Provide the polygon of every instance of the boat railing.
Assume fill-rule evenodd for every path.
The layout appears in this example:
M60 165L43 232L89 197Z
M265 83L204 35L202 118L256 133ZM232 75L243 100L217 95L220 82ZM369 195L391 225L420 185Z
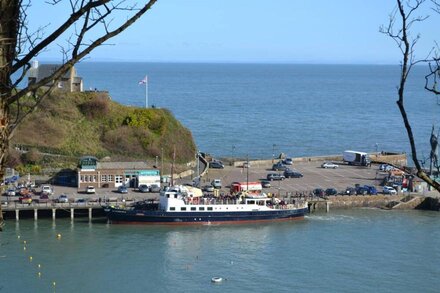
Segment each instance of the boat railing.
M239 199L223 198L209 197L211 198L185 198L184 201L186 205L232 205L245 204L244 200ZM306 200L298 199L289 199L291 200L285 199L287 200L280 200L275 203L270 200L264 201L260 201L260 205L265 205L271 208L278 209L285 209L299 207L303 206Z

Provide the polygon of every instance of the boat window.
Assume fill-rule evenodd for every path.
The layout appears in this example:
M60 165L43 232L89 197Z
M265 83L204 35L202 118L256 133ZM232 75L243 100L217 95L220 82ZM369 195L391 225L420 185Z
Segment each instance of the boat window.
M212 211L214 209L211 207L207 207L208 212L209 211Z
M199 211L204 211L206 209L203 207L199 207Z
M170 207L170 211L175 211L175 207Z
M174 198L177 198L177 194L174 194Z
M170 197L168 193L167 196L168 199Z
M181 211L186 211L186 207L181 207Z
M191 207L191 211L195 211L196 209L196 207Z

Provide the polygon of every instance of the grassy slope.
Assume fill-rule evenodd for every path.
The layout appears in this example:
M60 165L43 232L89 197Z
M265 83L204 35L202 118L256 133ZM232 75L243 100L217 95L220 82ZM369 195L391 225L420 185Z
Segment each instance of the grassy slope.
M110 156L114 159L133 160L160 157L162 147L165 158L172 158L174 145L176 149L176 161L183 162L193 159L195 149L195 145L190 131L182 126L167 109L146 109L124 106L110 100L106 93L55 93L43 100L37 110L20 125L13 139L13 143L33 146L42 151L49 151L72 156L93 155L99 157Z

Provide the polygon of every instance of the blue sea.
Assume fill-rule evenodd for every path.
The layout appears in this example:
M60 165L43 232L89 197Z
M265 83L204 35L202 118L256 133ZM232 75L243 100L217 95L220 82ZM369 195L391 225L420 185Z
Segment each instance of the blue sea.
M8 220L4 232L0 234L0 292L395 292L438 292L440 287L440 217L438 212L406 211L389 211L373 209L332 210L328 213L309 214L303 221L225 226L173 227L109 225L104 222L77 218L72 222L68 219ZM293 156L339 154L346 149L369 151L409 151L408 141L396 103L399 66L347 65L187 64L113 63L85 63L77 65L79 74L84 78L86 88L108 90L113 100L129 105L145 107L145 87L137 83L148 75L149 104L170 109L181 122L192 131L199 149L217 156L247 156L254 158L270 158L273 152L283 152ZM428 157L432 124L438 127L440 106L435 98L423 90L425 70L416 66L408 83L406 103L421 157ZM211 277L221 277L225 280L219 284L212 284Z
M83 77L86 89L108 90L113 99L123 104L145 107L145 87L137 83L148 74L148 95L149 105L168 108L193 134L199 150L221 157L231 156L257 158L271 158L273 150L277 154L282 152L294 157L339 154L348 149L370 152L375 151L403 151L409 153L408 138L396 103L399 78L399 66L385 65L312 65L290 64L183 64L151 63L83 63L77 66L79 75ZM419 159L427 158L430 151L429 140L433 124L438 132L440 107L435 96L423 90L426 67L414 67L408 81L405 102L419 150Z
M370 209L359 209L309 215L305 220L291 222L224 226L174 227L110 225L78 219L72 223L70 219L44 220L24 220L19 223L9 223L0 235L0 292L239 292L438 292L440 285L440 234L439 230L440 218L437 212L405 211L389 211ZM220 277L225 280L218 284L211 283L212 277Z

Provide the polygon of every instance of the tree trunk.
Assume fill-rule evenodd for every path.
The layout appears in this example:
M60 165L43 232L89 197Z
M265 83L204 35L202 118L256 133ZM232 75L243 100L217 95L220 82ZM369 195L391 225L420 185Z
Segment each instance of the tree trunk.
M0 0L0 180L3 179L5 172L5 165L9 142L9 98L11 95L12 89L11 76L10 78L12 64L15 57L16 51L18 29L20 20L19 15L21 0ZM2 231L4 225L2 209L0 203L0 231Z

